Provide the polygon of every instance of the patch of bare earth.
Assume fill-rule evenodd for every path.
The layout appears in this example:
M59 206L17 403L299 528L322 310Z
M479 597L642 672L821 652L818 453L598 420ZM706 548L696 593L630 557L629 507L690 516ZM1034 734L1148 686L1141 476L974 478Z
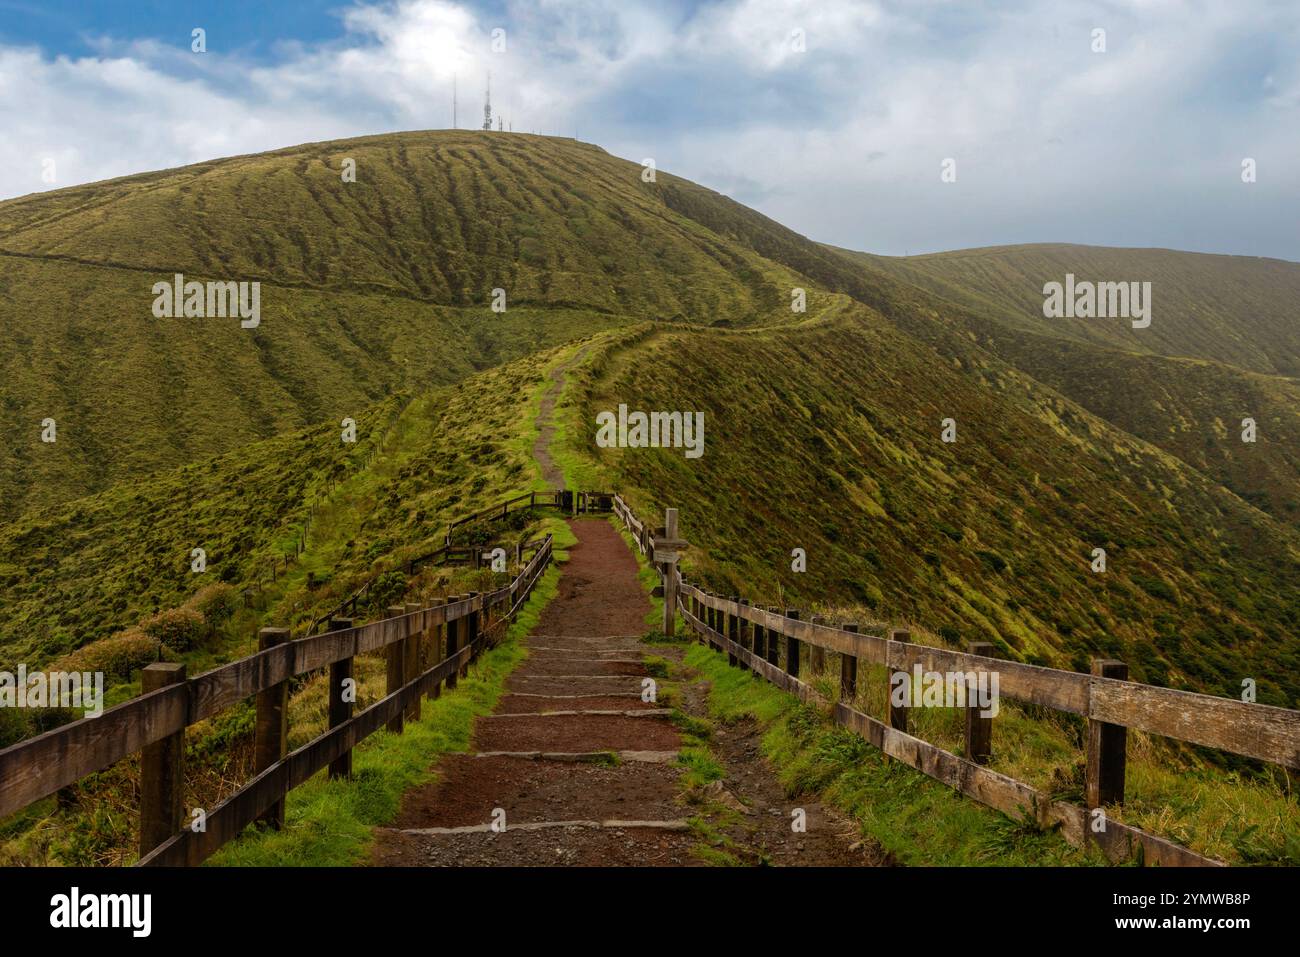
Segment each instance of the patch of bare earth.
M637 563L613 527L602 519L579 519L570 524L579 539L562 571L558 593L527 640L529 656L510 677L494 714L477 720L472 754L447 756L439 765L437 781L407 793L397 822L378 834L372 860L377 864L430 866L681 865L693 863L686 809L679 797L678 770L671 761L682 742L666 711L640 699L641 680L649 675L641 660L644 648L634 636L642 632L650 604L636 580Z
M888 854L872 840L861 836L859 827L849 818L810 795L788 795L775 769L761 751L762 730L752 718L725 724L710 717L707 702L709 683L689 681L694 675L681 664L683 653L679 647L660 647L657 653L678 663L678 676L688 679L678 686L680 699L674 702L683 713L706 720L713 726L707 743L713 759L724 768L724 777L690 793L694 815L708 823L711 832L725 836L725 841L705 841L738 863L754 865L836 867L887 866L894 863ZM796 812L801 812L803 830L795 831Z

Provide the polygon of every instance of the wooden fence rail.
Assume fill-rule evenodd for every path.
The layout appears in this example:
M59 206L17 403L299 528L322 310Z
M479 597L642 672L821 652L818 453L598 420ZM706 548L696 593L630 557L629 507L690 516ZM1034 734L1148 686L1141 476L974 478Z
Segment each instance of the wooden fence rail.
M543 507L554 507L568 513L611 511L614 494L609 492L573 491L561 488L548 491L523 493L471 514L454 520L448 524L442 547L407 561L408 574L413 574L423 565L433 562L437 564L475 564L483 548L491 548L495 546L469 546L451 546L452 531L459 526L484 518L503 519L508 515L511 506L518 505L524 508ZM355 615L359 601L365 598L374 582L372 578L330 610L312 621L306 629L309 634L331 618L342 615ZM540 540L524 544L522 550L527 551L540 544Z
M606 511L612 508L613 493L605 492L570 490L561 488L550 491L524 493L478 511L454 520L448 524L444 544L450 547L452 534L455 528L484 518L503 519L508 515L511 505L522 508L553 507L572 513Z
M258 697L259 755L263 741L274 737L281 752L250 782L207 815L206 832L180 831L178 795L165 792L181 785L173 763L148 752L142 767L168 775L172 783L141 780L149 805L169 817L165 831L172 836L156 847L142 847L142 863L198 863L281 800L287 791L342 756L373 731L414 708L421 695L435 691L445 679L450 685L483 645L516 614L553 557L550 535L510 584L491 592L460 597L442 604L406 611L363 625L338 628L319 635L271 643L257 653L189 679L147 677L143 686L162 685L94 717L81 719L0 750L0 819L134 753L166 742L174 746L186 728L250 697ZM355 656L398 646L403 650L396 686L391 683L384 698L285 757L282 750L287 731L281 714L263 725L264 696L282 692L291 678L329 667L334 676L344 672L331 666L350 662ZM426 669L406 641L446 629L447 655ZM140 834L158 834L157 821L150 821ZM478 627L485 616L490 624Z
M1063 835L1073 843L1096 842L1113 861L1140 854L1149 864L1217 864L1184 848L1116 821L1105 821L1105 830L1096 831L1092 809L1123 801L1124 729L1132 728L1293 768L1300 768L1300 711L1148 685L1115 676L1122 662L1097 662L1091 675L1001 660L979 652L990 650L987 644L962 652L912 643L907 632L895 629L887 636L862 633L857 625L834 626L817 619L805 621L796 609L772 610L736 598L713 595L682 578L674 563L656 562L662 576L676 576L676 609L690 628L728 656L730 662L750 670L805 700L822 699L799 676L799 645L841 654L841 701L830 703L833 719L893 757L1007 814L1026 813L1043 824L1061 824ZM888 675L920 669L972 680L996 672L1002 696L1088 718L1087 809L1053 800L1030 787L985 768L992 734L992 718L967 715L967 760L907 734L907 709L894 707L887 692L884 721L866 716L851 706L857 691L859 664L883 665ZM648 527L617 494L612 509L652 563L661 530ZM778 650L783 638L787 654L784 670L778 663Z

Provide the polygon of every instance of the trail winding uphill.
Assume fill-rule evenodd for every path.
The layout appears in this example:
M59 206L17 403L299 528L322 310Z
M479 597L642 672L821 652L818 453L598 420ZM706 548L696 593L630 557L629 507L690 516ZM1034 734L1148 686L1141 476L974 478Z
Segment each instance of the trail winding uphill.
M650 605L637 578L637 561L609 521L592 518L570 522L578 541L560 577L559 591L526 641L529 656L511 676L493 714L477 719L472 753L445 756L435 781L407 793L398 820L378 834L371 861L376 864L406 866L523 866L540 865L671 866L703 863L698 852L706 834L725 840L730 858L743 863L863 865L872 862L870 850L853 849L852 828L814 801L787 799L759 749L755 729L740 725L714 731L714 758L725 768L725 777L700 796L685 792L677 759L683 743L672 710L642 699L643 684L652 677L641 635ZM682 712L703 713L703 688L691 684L676 704ZM807 813L807 833L792 834L789 813L796 804ZM681 658L680 648L659 645L652 649L659 658Z
M397 821L378 832L371 862L383 866L510 866L533 865L677 866L704 863L700 848L724 843L729 859L743 863L864 865L878 862L879 854L856 838L855 829L813 800L789 800L759 750L758 731L747 723L713 731L710 751L726 775L699 794L686 788L678 758L684 742L677 723L689 714L696 735L705 723L707 686L693 683L681 664L681 645L643 643L650 603L638 576L637 559L609 520L585 517L568 523L577 540L562 568L557 594L524 641L529 655L510 677L493 713L477 719L471 752L443 757L433 782L406 793ZM554 434L553 414L567 371L583 358L581 353L553 371L553 385L544 396L534 454L549 481L563 482L549 450ZM657 702L666 659L681 684L670 709ZM807 814L808 831L795 835L789 825L795 803Z

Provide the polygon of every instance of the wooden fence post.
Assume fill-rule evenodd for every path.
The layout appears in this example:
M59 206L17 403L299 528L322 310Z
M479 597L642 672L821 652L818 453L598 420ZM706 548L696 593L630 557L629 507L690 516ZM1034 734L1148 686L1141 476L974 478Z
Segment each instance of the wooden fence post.
M906 700L910 703L912 690L910 673L906 671L900 672L895 672L891 664L887 669L888 683L886 689L886 706L887 722L891 728L904 732L908 730L908 705L895 705L892 694L896 674L902 674L904 681L908 682L908 696ZM889 640L895 642L908 642L911 633L905 629L891 629L889 633ZM893 657L887 649L887 662L891 662Z
M462 637L465 632L466 619L462 618L448 622L446 626L446 658L450 659L459 649L462 645ZM446 688L450 691L457 687L459 668L451 669L445 680ZM448 598L449 603L458 603L466 597L458 595Z
M255 699L255 725L254 772L259 773L283 759L287 753L288 690L290 684L286 679L258 693ZM290 629L268 627L259 630L259 652L289 642ZM284 821L284 801L282 797L256 819L275 829L282 829Z
M739 617L733 614L727 616L727 636L730 642L736 645L739 645ZM729 664L733 666L739 666L739 660L732 651L729 655ZM730 599L734 604L739 602L738 596L731 596Z
M663 632L668 638L675 635L677 611L677 558L663 564L664 578L664 591ZM666 539L676 540L678 533L678 509L669 507L665 512Z
M354 657L348 657L331 663L329 676L328 703L328 713L329 727L334 728L344 723L351 718L354 709L355 691L355 684L352 685L353 701L344 700L345 683L354 680ZM352 754L350 750L330 763L328 774L330 778L350 778L352 773ZM354 628L354 619L344 618L330 618L327 629L333 631Z
M842 654L841 660L840 700L851 705L855 701L857 692L857 679L858 661L856 655ZM843 630L855 634L859 633L859 626L856 622L843 625Z
M775 667L779 667L779 661L781 634L779 629L774 629L768 628L766 633L767 637L767 662ZM776 614L780 614L781 610L772 606L767 606L766 610L770 613Z
M814 644L809 644L809 659L810 671L814 679L819 676L824 671L826 666L824 649L818 645ZM825 624L825 618L821 616L815 616L810 620L814 624Z
M178 832L182 825L183 805L184 729L143 747L141 754L140 791L139 851L142 857ZM141 673L142 694L185 681L185 664L158 662L146 666Z
M752 623L742 616L739 622L739 641L742 647L752 654L753 650L752 643ZM748 599L741 599L740 603L742 610L749 607L750 603Z
M424 629L413 630L408 627L408 635L404 671L404 682L410 682L423 672ZM406 720L419 721L421 717L421 696L415 695L412 703L406 710ZM421 603L406 603L405 609L408 614L422 610Z
M762 625L755 623L752 628L752 650L756 658L766 660L765 631ZM763 610L762 606L754 606L756 610ZM754 673L758 673L757 666Z
M465 629L462 633L463 644L471 649L470 656L461 669L461 676L468 676L469 662L477 657L477 651L472 647L480 634L480 620L481 610L471 612L465 620ZM478 597L479 592L470 592L468 597L472 600Z
M710 643L716 651L722 652L722 646L718 638L722 630L722 614L721 610L716 608L710 608L710 626L713 633L710 637ZM719 596L714 593L710 592L710 597L716 600Z
M992 716L981 716L975 676L968 673L967 678L965 720L965 750L967 759L978 764L987 764L991 757ZM969 642L967 650L970 654L992 658L995 648L991 642Z
M409 638L404 637L386 646L386 695L393 694L405 684L406 650ZM391 732L400 734L404 731L405 715L404 711L400 711L387 723L387 729ZM387 610L387 617L392 618L405 617L405 606L390 606ZM403 634L409 634L409 627L403 622Z
M1089 719L1088 726L1088 745L1086 771L1086 804L1089 809L1111 804L1123 804L1125 788L1127 727ZM1098 659L1092 662L1091 673L1095 676L1120 680L1128 680L1128 666L1123 661Z
M431 663L439 663L445 659L444 638L447 628L446 623L432 626L430 633L431 645L430 651L431 657ZM440 697L441 689L441 681L437 681L432 685L426 697L431 701ZM447 600L444 596L442 601L445 606Z
M798 678L800 674L800 662L801 642L792 636L786 635L786 673L794 678ZM785 610L785 617L789 619L798 620L801 614L799 610L791 608Z

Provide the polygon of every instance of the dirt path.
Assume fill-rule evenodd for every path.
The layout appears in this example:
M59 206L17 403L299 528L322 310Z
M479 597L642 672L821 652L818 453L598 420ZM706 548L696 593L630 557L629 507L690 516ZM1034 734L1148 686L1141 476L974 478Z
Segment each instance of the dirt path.
M685 809L678 802L678 771L674 763L681 739L666 710L641 700L641 682L650 675L642 661L644 647L639 640L650 605L637 581L636 561L612 526L604 519L581 519L570 523L579 539L562 571L559 593L526 641L530 655L507 680L506 691L493 714L476 721L473 754L446 756L437 782L407 793L395 827L379 832L373 861L388 865L679 865L691 863L690 850L695 841L687 828ZM494 815L505 822L504 833L492 830Z
M558 594L525 641L529 656L511 676L493 714L477 720L471 753L445 756L436 781L407 793L395 824L378 832L371 862L399 866L526 866L531 865L680 866L706 863L710 835L724 834L727 857L741 864L861 865L872 860L854 845L853 829L814 802L787 800L773 772L758 750L755 730L741 726L718 728L712 748L727 777L703 793L684 793L677 753L683 744L670 709L642 700L642 684L651 674L644 657L681 659L681 646L649 646L640 640L650 606L637 577L637 562L609 521L593 518L570 522L578 541L562 571ZM676 707L703 716L704 686L690 684ZM790 829L790 813L797 806L808 814L808 832L797 834Z
M557 594L525 642L529 655L511 676L493 714L476 720L471 753L444 756L434 782L406 793L395 824L378 831L371 862L399 866L683 866L710 862L709 848L721 851L725 860L746 864L861 865L878 861L853 838L854 828L815 802L787 800L774 772L759 752L757 730L746 726L716 729L710 748L726 775L706 790L686 792L677 758L683 743L671 709L643 699L644 683L653 680L645 656L674 661L681 678L682 646L643 644L650 604L638 577L637 560L609 521L590 517L569 522L578 540L562 570ZM534 454L549 485L563 486L563 476L549 452L555 432L554 413L568 371L583 358L584 349L553 371L553 383L542 398ZM694 717L706 718L707 685L687 682L675 707ZM797 806L807 814L808 831L795 834L789 816Z
M555 463L550 453L550 448L555 432L554 410L564 386L566 373L582 360L587 351L585 347L553 371L552 385L543 395L537 420L539 431L534 444L533 453L547 484L554 488L562 487L564 483L563 472Z

